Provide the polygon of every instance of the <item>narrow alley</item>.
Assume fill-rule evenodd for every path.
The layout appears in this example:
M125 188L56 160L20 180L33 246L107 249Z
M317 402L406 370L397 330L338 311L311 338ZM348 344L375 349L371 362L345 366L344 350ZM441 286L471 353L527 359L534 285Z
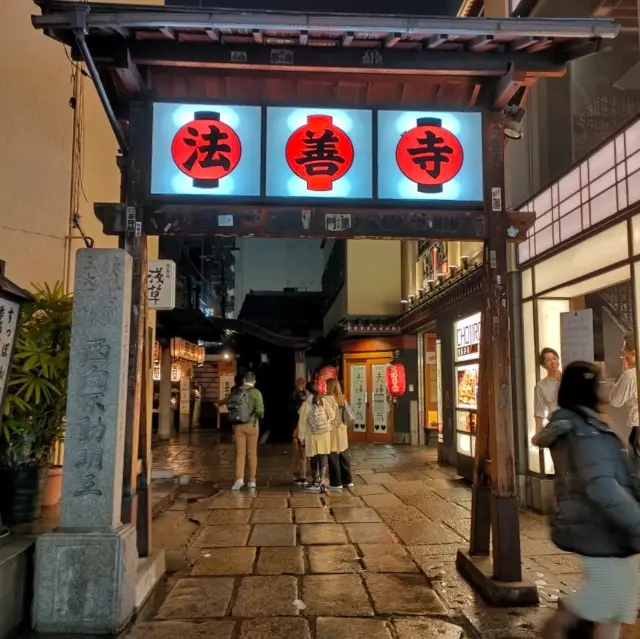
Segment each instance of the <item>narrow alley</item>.
M225 639L266 639L284 637L291 639L415 639L473 637L533 637L559 595L577 585L580 567L574 558L561 552L550 542L545 518L524 510L520 513L525 572L540 587L541 607L511 611L491 609L481 602L454 568L457 549L469 543L471 495L469 487L456 479L453 470L437 466L434 449L393 446L354 445L351 452L355 487L322 497L291 487L289 446L261 446L257 491L233 493L227 489L233 481L233 446L216 443L212 436L202 433L158 445L154 452L155 467L173 467L177 475L189 475L191 481L184 492L154 521L154 545L166 551L169 574L166 598L149 622L137 623L129 638L166 637Z

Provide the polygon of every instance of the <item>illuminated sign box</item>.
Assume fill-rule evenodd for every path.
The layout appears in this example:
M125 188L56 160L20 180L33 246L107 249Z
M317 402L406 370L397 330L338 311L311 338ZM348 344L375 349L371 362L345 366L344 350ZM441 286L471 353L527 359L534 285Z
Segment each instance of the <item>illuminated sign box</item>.
M372 112L367 110L353 110L312 108L268 107L266 131L266 197L284 197L358 199L364 200L373 198L373 179Z
M483 203L483 176L482 115L476 112L377 111L378 200L404 200L476 203Z
M404 111L278 106L238 106L218 104L191 104L153 103L150 196L155 200L160 196L225 202L231 204L242 200L261 205L319 203L363 206L477 209L483 209L483 175L482 114L478 112Z
M152 195L182 195L209 197L256 197L261 195L261 165L262 109L256 106L233 106L227 105L154 103L153 108L153 123L150 191Z

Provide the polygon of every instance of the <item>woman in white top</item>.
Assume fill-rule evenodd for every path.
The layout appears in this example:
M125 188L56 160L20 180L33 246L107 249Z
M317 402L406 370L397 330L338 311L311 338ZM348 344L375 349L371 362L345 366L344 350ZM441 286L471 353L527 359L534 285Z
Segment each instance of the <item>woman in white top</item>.
M638 412L636 358L636 350L634 336L629 334L624 337L622 350L623 356L623 373L611 389L610 398L610 404L615 408L625 408L627 412L626 426L629 433L629 443L636 456L640 458L640 448L637 436L639 416Z
M536 384L534 391L534 414L536 429L536 434L540 432L549 418L558 408L557 400L561 377L560 360L558 354L553 348L543 348L539 356L539 364L548 374Z

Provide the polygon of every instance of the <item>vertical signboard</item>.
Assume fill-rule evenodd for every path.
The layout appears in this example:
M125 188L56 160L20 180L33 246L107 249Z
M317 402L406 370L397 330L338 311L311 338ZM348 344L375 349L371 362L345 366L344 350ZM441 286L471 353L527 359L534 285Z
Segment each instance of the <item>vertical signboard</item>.
M593 312L590 308L585 310L560 313L561 344L561 356L563 369L571 363L576 361L593 362L595 358L594 351L593 316Z
M19 311L19 304L1 297L0 302L0 410L9 376L11 364L13 347L16 339Z
M175 306L176 282L176 265L174 261L170 260L148 260L147 287L147 299L149 310L173 310Z

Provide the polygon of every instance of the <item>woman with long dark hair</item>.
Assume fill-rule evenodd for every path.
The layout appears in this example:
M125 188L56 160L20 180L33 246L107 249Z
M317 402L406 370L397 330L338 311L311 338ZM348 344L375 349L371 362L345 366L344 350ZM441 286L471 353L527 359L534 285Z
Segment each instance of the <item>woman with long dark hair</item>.
M638 607L638 580L636 554L640 553L640 506L637 501L640 491L640 486L625 445L604 421L599 411L601 402L608 400L603 395L599 369L595 365L584 362L574 362L565 368L558 392L558 410L554 412L545 428L533 438L534 445L550 449L555 467L555 485L557 508L551 522L552 540L560 549L578 554L583 564L584 583L576 593L562 601L556 614L548 623L543 636L548 637L564 637L581 619L595 623L597 639L618 639L622 623L635 624Z

